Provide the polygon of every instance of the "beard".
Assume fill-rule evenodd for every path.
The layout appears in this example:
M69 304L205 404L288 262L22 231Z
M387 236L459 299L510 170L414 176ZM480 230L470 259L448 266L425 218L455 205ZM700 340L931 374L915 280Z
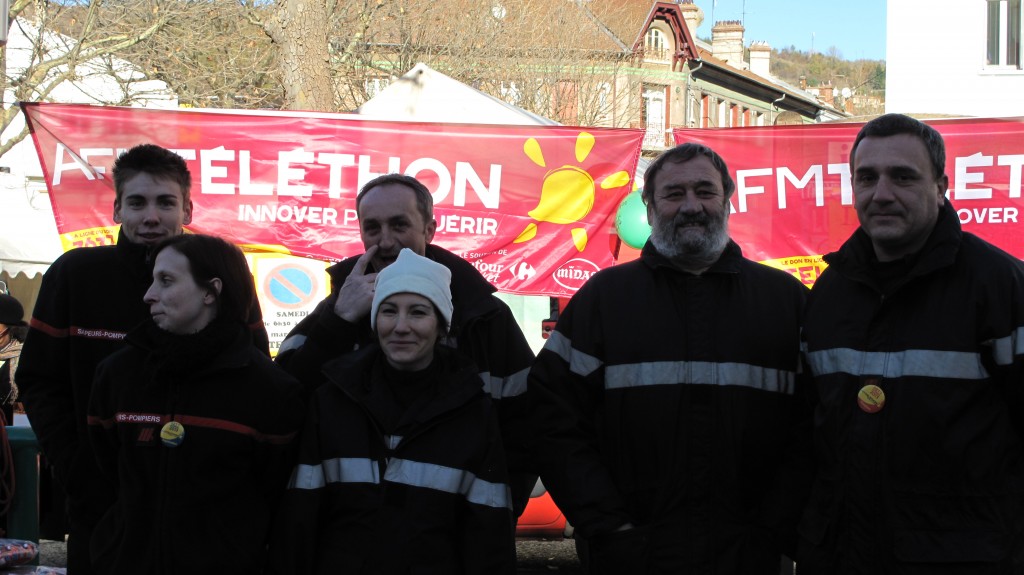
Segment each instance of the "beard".
M728 211L723 211L721 217L713 217L704 212L696 214L685 214L678 211L673 217L659 217L655 219L650 238L657 251L665 257L690 269L705 269L718 260L728 243ZM682 227L690 224L696 224L701 227Z

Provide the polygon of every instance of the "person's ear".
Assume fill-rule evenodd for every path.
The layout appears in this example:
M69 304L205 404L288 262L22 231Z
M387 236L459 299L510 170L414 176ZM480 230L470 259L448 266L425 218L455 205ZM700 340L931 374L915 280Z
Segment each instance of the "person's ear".
M222 290L223 285L220 278L213 278L208 283L208 289L206 294L204 297L204 303L208 304L212 304L216 302Z
M118 224L122 223L121 222L121 217L119 213L120 211L120 203L115 200L113 211L113 221Z
M436 230L437 223L435 219L431 219L425 226L425 233L426 243L429 244L431 243L434 237Z
M938 203L940 207L945 204L945 197L948 191L948 176L944 174L937 180Z
M191 200L184 207L183 225L189 225L192 220L193 208L193 204Z

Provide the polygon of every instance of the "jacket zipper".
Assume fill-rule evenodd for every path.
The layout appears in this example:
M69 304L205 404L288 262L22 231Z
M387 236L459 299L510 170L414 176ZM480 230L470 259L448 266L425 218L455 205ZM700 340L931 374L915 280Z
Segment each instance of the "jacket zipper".
M162 451L161 459L163 468L160 474L160 490L159 507L157 517L164 518L165 511L168 507L169 492L169 485L174 483L168 480L172 466L172 448L164 445L161 437L161 443L159 447ZM168 533L165 526L170 523L165 520L159 522L159 554L158 561L165 573L169 566L166 558L173 556L169 547L174 548L169 539L174 533ZM173 381L168 383L169 391L167 401L167 407L168 421L163 424L165 425L175 420L178 388Z

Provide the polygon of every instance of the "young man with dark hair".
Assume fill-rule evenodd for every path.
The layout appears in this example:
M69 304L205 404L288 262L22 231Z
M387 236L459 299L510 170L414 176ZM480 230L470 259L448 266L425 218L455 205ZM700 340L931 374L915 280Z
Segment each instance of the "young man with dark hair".
M121 225L116 245L72 250L58 258L45 273L16 375L25 409L44 453L67 494L69 527L68 566L70 575L91 573L89 542L94 527L114 499L106 482L101 478L88 439L86 414L95 368L101 360L122 347L125 334L148 317L151 311L143 298L152 281L149 250L163 239L181 234L192 218L191 176L184 160L173 152L152 144L141 144L120 155L113 165L114 188L113 221ZM270 346L257 304L250 323L256 346L266 352Z

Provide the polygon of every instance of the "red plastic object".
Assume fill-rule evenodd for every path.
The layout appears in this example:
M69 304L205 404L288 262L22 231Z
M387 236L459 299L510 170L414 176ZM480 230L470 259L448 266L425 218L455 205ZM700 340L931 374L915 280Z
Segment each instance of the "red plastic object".
M561 539L565 537L566 519L546 491L543 495L531 498L525 510L519 518L516 531L518 537Z

